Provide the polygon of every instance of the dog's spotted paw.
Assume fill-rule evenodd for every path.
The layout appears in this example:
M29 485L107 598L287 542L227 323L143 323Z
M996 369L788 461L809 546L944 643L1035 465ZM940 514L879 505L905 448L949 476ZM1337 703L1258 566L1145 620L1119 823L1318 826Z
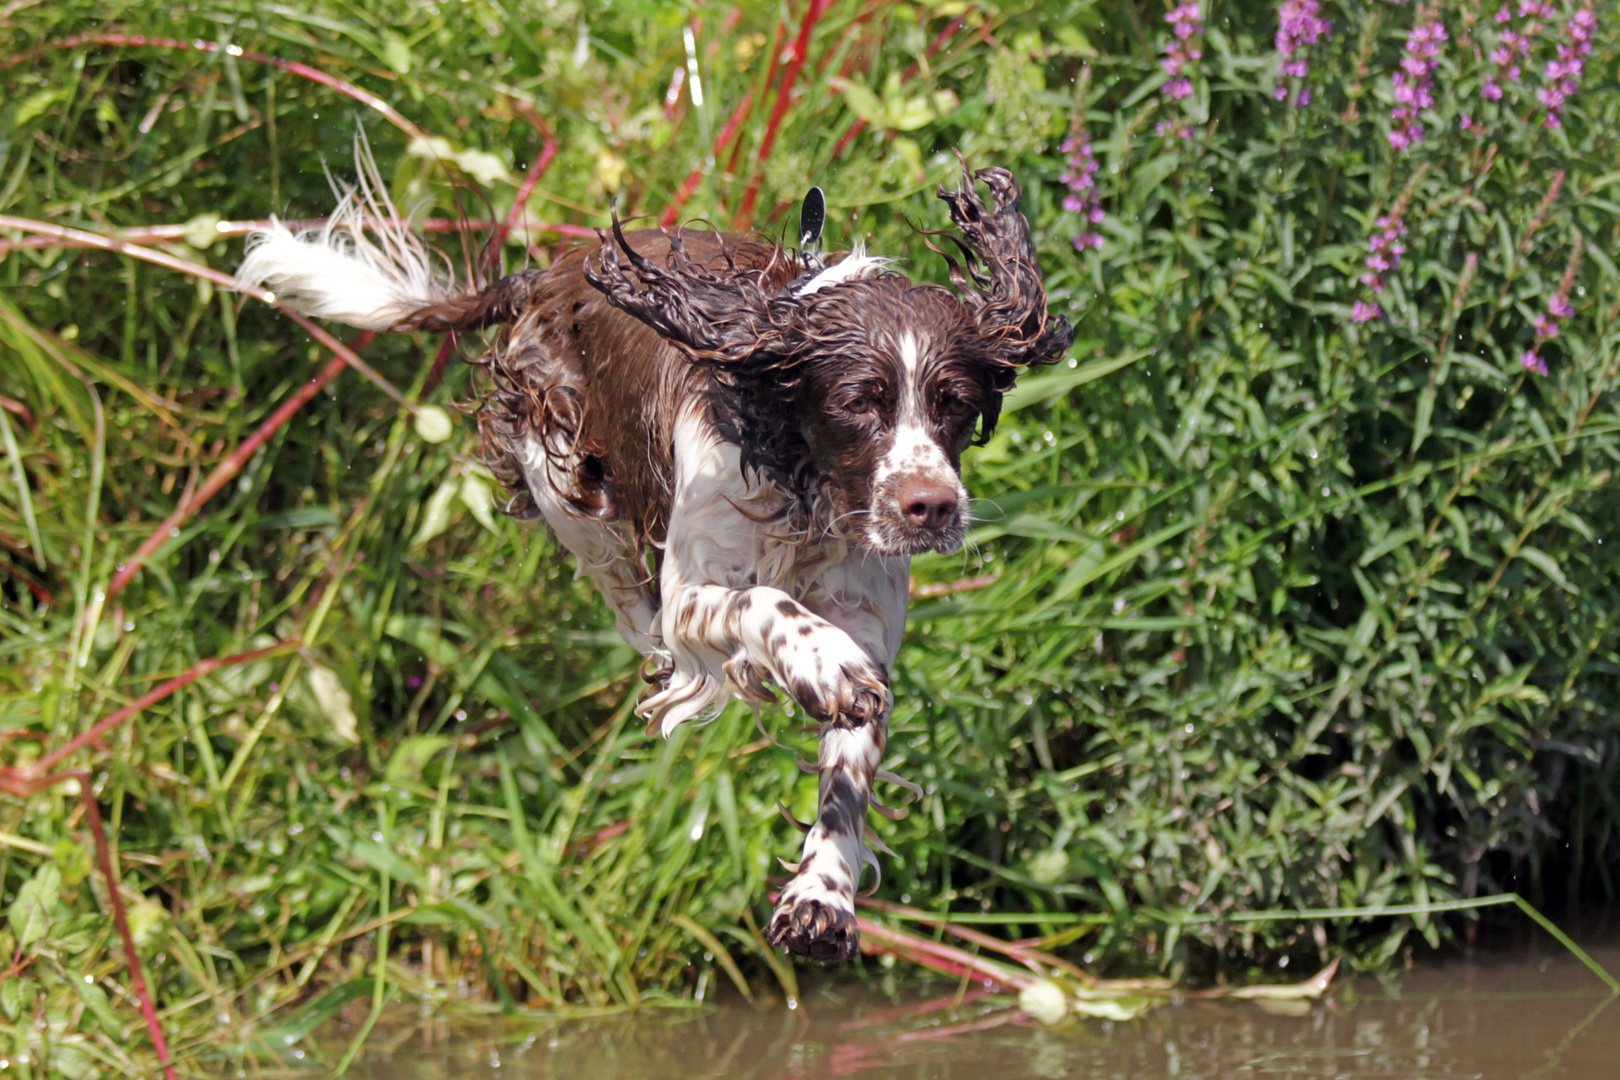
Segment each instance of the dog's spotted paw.
M841 632L829 628L830 634L808 636L790 655L785 666L789 692L817 720L845 727L858 727L886 716L893 701L886 675L864 652Z
M843 962L853 957L860 942L853 911L830 895L815 895L793 889L791 882L778 901L767 929L767 940L792 954L822 963Z

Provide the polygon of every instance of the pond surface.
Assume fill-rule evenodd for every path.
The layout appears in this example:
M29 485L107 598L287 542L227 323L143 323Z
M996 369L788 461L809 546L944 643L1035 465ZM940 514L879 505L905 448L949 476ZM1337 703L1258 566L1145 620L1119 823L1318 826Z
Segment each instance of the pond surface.
M349 1075L360 1080L599 1080L722 1077L794 1078L833 1077L987 1080L1030 1078L1113 1080L1265 1078L1384 1080L1496 1080L1609 1080L1620 1077L1620 1002L1578 960L1549 948L1427 962L1389 983L1366 978L1340 979L1328 999L1283 1015L1244 1001L1191 1001L1161 1007L1134 1021L1073 1020L1049 1030L1021 1016L1006 996L959 997L954 983L823 978L799 1008L737 1000L704 1010L647 1009L597 1020L570 1020L517 1032L404 1025L396 1018ZM1610 972L1620 972L1620 943L1592 953Z

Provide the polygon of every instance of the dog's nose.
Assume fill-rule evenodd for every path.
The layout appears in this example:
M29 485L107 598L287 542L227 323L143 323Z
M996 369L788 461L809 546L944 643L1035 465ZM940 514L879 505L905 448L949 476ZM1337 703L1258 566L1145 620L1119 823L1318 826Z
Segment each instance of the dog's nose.
M905 518L914 526L933 529L946 525L956 514L958 506L957 494L947 485L924 479L914 479L904 484L899 493L899 501Z

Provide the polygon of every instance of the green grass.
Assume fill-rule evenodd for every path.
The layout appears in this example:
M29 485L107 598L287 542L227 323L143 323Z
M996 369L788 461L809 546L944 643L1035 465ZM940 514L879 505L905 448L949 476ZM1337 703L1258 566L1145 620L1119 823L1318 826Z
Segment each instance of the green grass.
M1216 4L1189 99L1162 96L1160 9L1117 3L1005 6L836 3L819 16L775 139L767 131L805 5L711 5L99 4L0 6L0 214L116 236L229 274L241 250L215 223L323 213L363 127L400 200L437 219L504 220L550 133L558 150L526 203L536 223L597 227L615 195L626 212L661 215L699 174L680 213L729 225L743 215L775 234L810 182L828 189L833 246L862 234L925 279L945 274L914 230L945 222L931 189L955 174L954 150L1020 174L1053 301L1079 328L1070 361L1027 378L966 470L981 516L966 554L919 559L911 629L899 663L890 767L926 789L907 820L876 826L900 857L885 860L882 897L1054 948L1090 969L1212 979L1340 953L1375 969L1450 932L1456 901L1515 892L1550 910L1613 900L1620 814L1615 374L1620 363L1615 35L1606 20L1560 129L1546 129L1533 97L1568 5L1500 106L1481 101L1495 7L1450 12L1428 137L1404 155L1387 146L1390 80L1415 14L1407 7L1325 5L1334 36L1313 52L1308 108L1276 101L1270 10ZM594 1009L688 998L722 978L790 994L793 974L760 940L768 881L796 838L775 803L808 817L814 788L740 707L664 743L640 730L635 659L547 533L499 516L468 414L436 444L374 383L345 371L284 422L109 601L118 567L330 357L278 313L173 269L0 228L0 749L9 785L74 736L200 662L285 643L285 651L203 675L60 764L88 770L117 855L132 932L181 1072L285 1062L322 1018L407 997L462 1008ZM77 793L57 785L0 801L0 878L13 919L0 933L0 1054L40 1075L148 1074L153 1063ZM477 395L476 371L455 362L429 387L437 339L397 337L364 346L366 360L410 401L453 406ZM1080 217L1062 209L1063 138L1084 127L1100 160L1103 248L1076 252ZM1399 211L1409 229L1375 322L1349 320L1375 219ZM1566 276L1575 313L1542 348L1547 377L1518 363ZM549 259L566 236L519 229L505 243L507 266ZM360 86L454 155L436 160L391 118L333 83ZM59 875L54 906L15 901L49 866ZM481 236L435 235L453 265L475 257ZM705 93L663 103L690 58ZM774 737L809 744L794 718L768 712ZM1384 917L1312 919L1307 911L1353 909ZM311 66L322 83L255 54Z

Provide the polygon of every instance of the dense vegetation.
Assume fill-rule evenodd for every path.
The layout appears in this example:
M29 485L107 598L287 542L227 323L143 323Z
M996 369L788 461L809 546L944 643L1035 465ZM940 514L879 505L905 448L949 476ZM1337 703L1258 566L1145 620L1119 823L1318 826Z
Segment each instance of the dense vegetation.
M299 1055L308 1029L353 998L592 1006L703 994L735 956L741 979L790 980L757 933L776 859L795 847L775 800L807 817L814 788L741 707L665 743L641 732L635 659L545 532L504 518L469 414L438 444L421 438L409 412L276 312L178 270L32 232L16 218L69 226L230 272L243 219L319 217L364 130L401 205L442 223L518 221L495 252L490 230L436 233L450 263L544 261L609 206L780 231L809 182L829 191L834 246L863 234L919 277L945 277L917 230L944 223L933 188L954 181L954 153L1017 170L1054 299L1080 330L1071 360L1026 379L968 470L981 517L966 555L918 559L913 627L899 665L890 767L927 789L908 820L885 824L884 898L1037 936L1089 966L1202 977L1343 952L1371 967L1456 928L1428 917L1243 921L1243 912L1419 904L1517 889L1549 904L1615 897L1620 787L1620 501L1616 501L1620 138L1614 12L1587 3L1181 5L1122 0L722 3L98 2L0 3L0 698L0 884L11 919L0 935L0 1056L42 1074L147 1073L153 1061L75 779L35 786L43 756L201 661L268 649L176 688L53 767L85 769L117 858L133 942L182 1070L215 1072L240 1055ZM364 355L411 402L467 403L479 378L426 337L376 340ZM792 718L762 718L778 739L808 742ZM276 412L319 375L312 401Z

